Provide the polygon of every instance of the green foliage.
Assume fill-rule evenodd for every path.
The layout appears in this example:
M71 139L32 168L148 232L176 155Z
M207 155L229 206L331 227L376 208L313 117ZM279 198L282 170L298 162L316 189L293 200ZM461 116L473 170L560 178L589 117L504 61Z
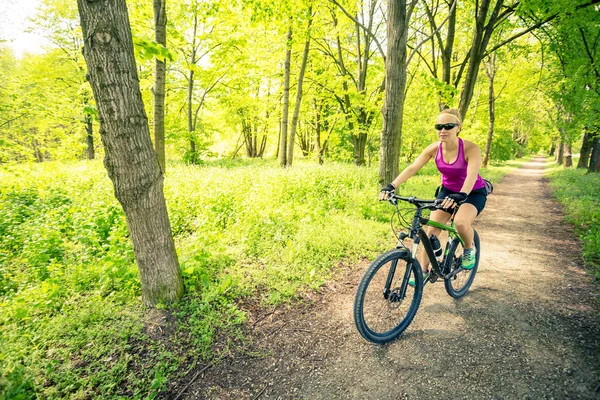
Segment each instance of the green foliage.
M586 174L584 169L567 169L561 168L551 173L550 177L555 196L565 207L567 220L576 227L576 231L583 243L583 257L593 272L600 280L600 193L598 189L600 185L600 174Z
M303 292L317 290L335 271L340 262L353 263L364 257L371 258L395 243L388 226L392 208L377 200L376 169L337 164L324 167L299 161L293 169L281 169L275 161L223 160L199 166L170 165L165 190L186 291L185 297L165 311L172 316L170 335L162 339L151 334L147 311L141 309L139 279L124 217L100 162L56 163L1 167L0 172L0 336L0 398L68 398L91 397L114 398L152 398L180 373L183 365L221 355L214 345L220 337L227 343L240 336L246 316L239 306L246 301L275 305L303 298ZM401 188L402 193L431 197L440 179L432 163Z

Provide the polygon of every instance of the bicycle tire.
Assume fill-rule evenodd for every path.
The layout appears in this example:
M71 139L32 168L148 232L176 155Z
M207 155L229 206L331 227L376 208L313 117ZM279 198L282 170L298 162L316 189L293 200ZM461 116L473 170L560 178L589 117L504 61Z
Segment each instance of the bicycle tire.
M357 290L354 303L354 320L357 328L362 337L371 342L378 344L386 343L396 339L403 333L413 320L421 301L424 283L420 265L417 260L413 260L409 251L402 249L393 249L379 256L369 267L363 276ZM386 299L383 292L388 278L391 283L390 287L391 292ZM400 299L402 285L406 288L404 299ZM395 261L395 271L390 279L390 270ZM407 285L411 277L415 280L414 286Z
M455 275L449 278L445 278L444 282L447 293L454 298L462 298L467 292L472 284L478 269L480 254L480 241L477 231L474 230L474 243L477 250L475 265L471 270L462 270ZM452 272L461 267L462 263L463 247L459 239L455 237L451 243L451 246L447 258L452 262L448 271Z

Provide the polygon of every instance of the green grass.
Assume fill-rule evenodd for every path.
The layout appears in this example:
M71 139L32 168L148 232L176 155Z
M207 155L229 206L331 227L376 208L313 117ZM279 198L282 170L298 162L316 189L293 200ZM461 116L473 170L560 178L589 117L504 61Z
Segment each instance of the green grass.
M203 362L220 356L231 339L239 339L246 316L239 306L247 299L271 306L299 299L304 291L318 290L333 275L340 260L353 263L364 257L371 258L395 243L389 228L390 205L378 201L377 169L340 164L316 165L299 161L292 169L281 169L275 161L238 162L213 162L200 167L173 165L168 169L165 192L186 290L184 299L163 309L171 319L167 339L149 332L148 311L141 306L140 285L123 213L112 192L112 186L100 162L70 164L50 163L0 167L0 358L0 398L153 398L196 362ZM402 193L430 198L440 179L432 164L402 187ZM481 173L494 182L515 166L507 163Z
M585 169L556 167L551 169L548 175L556 198L565 206L566 219L575 226L577 235L581 238L583 245L583 258L596 278L600 280L600 174L587 174Z

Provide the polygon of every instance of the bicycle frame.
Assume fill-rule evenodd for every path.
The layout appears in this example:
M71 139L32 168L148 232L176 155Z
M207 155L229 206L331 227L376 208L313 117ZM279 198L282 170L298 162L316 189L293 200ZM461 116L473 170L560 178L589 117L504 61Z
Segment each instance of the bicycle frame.
M442 271L442 266L437 260L434 254L432 244L428 236L423 227L425 225L440 229L448 232L449 236L442 262L449 262L446 256L449 250L449 244L456 236L464 247L464 242L455 227L453 219L455 213L452 214L450 225L441 223L422 217L422 211L425 209L432 209L435 203L430 200L422 200L411 197L407 198L396 196L397 199L404 200L417 206L413 219L412 225L407 236L403 231L400 235L397 248L406 248L402 241L407 237L413 239L413 244L411 250L411 258L418 263L417 256L418 245L422 242L427 256L430 262L431 267L438 276L445 277L445 275Z

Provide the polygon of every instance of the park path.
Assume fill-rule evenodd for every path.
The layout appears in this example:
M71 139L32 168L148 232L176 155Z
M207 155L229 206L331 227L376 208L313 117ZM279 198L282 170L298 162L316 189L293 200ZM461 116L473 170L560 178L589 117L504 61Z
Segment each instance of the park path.
M412 324L399 340L384 346L373 345L363 340L354 328L352 312L354 292L368 262L353 266L340 265L338 276L319 294L311 295L305 304L252 314L248 324L249 344L202 373L181 393L185 382L173 389L171 398L198 399L580 399L600 399L600 325L599 286L583 271L579 244L568 225L563 222L562 207L551 198L548 181L544 178L545 158L537 157L501 180L476 223L482 245L480 268L471 290L464 299L455 300L447 295L441 282L426 286L421 306Z

